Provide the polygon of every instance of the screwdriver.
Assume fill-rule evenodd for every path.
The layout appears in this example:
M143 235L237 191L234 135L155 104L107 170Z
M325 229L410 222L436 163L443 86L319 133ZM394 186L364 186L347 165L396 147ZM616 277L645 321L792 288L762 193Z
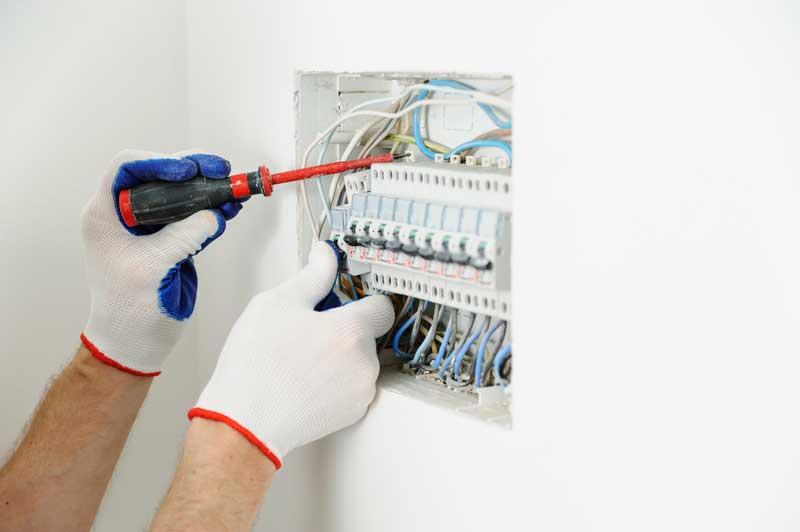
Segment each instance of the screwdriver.
M206 209L212 209L226 202L241 200L257 194L270 196L275 185L343 172L349 170L365 168L377 163L387 163L407 156L409 154L388 154L359 159L325 164L272 174L265 166L261 166L255 171L237 174L224 179L214 179L201 176L180 182L153 181L120 191L118 198L119 209L123 220L128 227L168 224L185 218L196 212Z

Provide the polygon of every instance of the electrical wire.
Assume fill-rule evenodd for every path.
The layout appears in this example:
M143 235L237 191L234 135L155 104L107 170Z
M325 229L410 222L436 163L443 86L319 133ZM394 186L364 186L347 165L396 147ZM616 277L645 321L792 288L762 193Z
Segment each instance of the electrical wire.
M429 302L422 300L418 300L418 305L417 310L415 314L415 319L410 337L409 344L409 354L411 350L412 350L417 338L424 313L427 309Z
M494 359L504 344L508 329L508 324L504 320L502 323L502 331L494 349L492 354L488 356L483 372L481 381L482 385L488 385L492 373L493 363Z
M512 83L493 91L488 92L493 95L498 96L507 92L513 89L514 87L513 83Z
M431 90L427 84L413 84L397 95L366 101L354 107L347 113L336 120L309 145L304 153L302 166L308 166L308 161L311 153L318 144L330 136L341 123L350 119L361 116L370 116L390 119L399 118L414 110L435 105L462 105L469 104L488 105L505 110L510 110L511 106L509 101L483 92L444 86L435 88L437 92L460 94L468 97L464 99L429 99L416 101L406 106L401 110L393 113L371 110L362 110L366 107L399 100L417 90ZM316 239L320 238L322 228L317 223L312 212L306 186L304 181L300 181L299 184L303 198L302 204L311 225L312 233ZM425 150L424 141L420 137L419 143Z
M444 154L444 158L448 159L454 155L469 149L484 147L489 147L501 149L508 155L510 163L513 160L511 146L504 142L495 140L481 140L469 141L452 149L451 151ZM415 109L413 116L413 131L417 146L420 152L430 159L435 159L436 153L425 146L424 140L421 134L420 115L420 109ZM511 121L501 121L490 107L483 104L478 104L485 113L500 129L511 129ZM451 80L433 80L428 83L428 87L436 87L433 91L446 86L472 89L471 86ZM407 107L409 110L414 105L422 102L426 98L429 91L425 89L419 91L419 92L413 105Z
M428 332L416 352L412 360L408 365L414 366L418 365L424 353L430 346L435 337L436 332L442 313L440 305L434 305L434 313L431 326Z
M423 139L425 146L437 153L441 153L443 154L451 151L451 148L427 139ZM390 134L386 136L386 140L390 140L401 141L405 144L418 144L415 138L407 135L397 134Z
M436 359L432 365L434 369L438 368L447 350L447 346L450 340L452 332L453 332L454 314L452 313L450 314L444 336L439 348Z
M433 99L416 101L407 106L400 111L393 113L371 110L363 110L355 111L355 108L335 121L314 140L307 148L304 154L302 166L307 166L309 157L311 152L318 144L324 140L326 136L343 122L356 117L367 116L390 118L400 117L402 115L423 107L428 107L436 105L467 105L479 103L477 99L468 98L466 99ZM373 100L374 103L379 100ZM510 102L503 102L507 104Z
M446 159L465 151L485 147L497 148L503 150L509 158L509 165L513 162L512 148L508 143L497 140L490 140L475 140L466 142L454 148L448 153L444 154Z
M370 145L376 140L380 142L391 129L391 125L397 119L389 119L379 118L364 126L355 132L339 160L343 161L348 159L365 134L371 129L375 128L375 134L367 141L367 145L356 158L361 158L371 151ZM330 206L334 201L340 187L344 187L344 179L345 173L335 174L331 179L331 187L328 196L324 194L322 187L322 176L316 179L317 189L324 209L316 229L317 239L321 238L325 220L330 220L331 213ZM325 154L335 132L334 128L326 138L318 159L318 164L323 164ZM396 112L404 106L409 98L405 98L392 107L385 110ZM388 122L381 130L377 127L383 122ZM307 194L305 187L301 185L301 193Z
M443 87L453 88L473 91L477 90L475 87L459 81L453 80L432 80L426 84L429 87L434 87L438 90ZM479 104L479 106L482 110L497 127L501 129L511 129L511 120L501 120L490 106L483 104ZM424 92L424 89L419 92Z
M359 158L364 157L377 147L379 143L383 141L388 134L390 134L398 120L405 119L407 124L407 115L403 115L402 117L389 120L387 122L382 130L374 135L366 144L359 156ZM399 111L405 107L412 96L408 93L405 97L398 101L394 110L395 112Z
M405 359L410 359L413 355L401 350L399 344L402 336L409 327L412 327L412 331L409 342L409 351L412 348L419 330L422 315L428 307L428 301L418 300L418 309L397 331L394 336L392 344L392 351L399 357Z
M509 382L502 377L501 373L501 369L502 365L505 361L511 354L511 344L506 344L500 351L495 358L493 366L495 382L500 384L501 386L506 387Z
M407 295L405 301L399 312L396 312L395 319L392 326L388 332L384 335L383 339L379 341L380 345L378 352L382 351L386 348L389 341L392 337L392 333L397 327L403 317L411 306L413 302L413 298Z
M491 338L494 334L503 324L503 322L499 320L494 326L490 328L486 334L481 338L474 366L474 386L477 388L481 386L482 381L481 376L482 378L484 356L486 348Z
M416 320L416 315L412 316L398 329L393 338L392 345L392 349L395 355L403 359L408 359L412 357L409 354L400 350L399 343L401 338L403 334Z
M349 273L346 274L351 286L351 292L353 301L355 301L359 299L356 289L355 283L351 274Z
M378 119L358 129L354 134L346 148L340 160L347 160L355 147L366 132L377 123L382 120ZM330 204L323 189L322 181L323 176L315 177L315 183L326 217L330 222L331 218ZM317 164L320 165L324 163L325 153L335 130L328 135L324 146L319 155ZM324 220L316 229L316 237L320 240L324 224ZM340 174L336 174L331 180L337 180ZM303 194L308 194L304 185L302 189Z
M467 336L474 325L475 319L475 315L470 313L469 323L464 332L461 341L456 344L447 356L441 366L438 376L443 379L446 372L458 352L467 340ZM457 335L454 335L453 340L455 343L455 339ZM456 324L456 333L457 331L457 322Z
M472 345L481 335L485 333L485 328L488 324L488 318L483 318L473 334L469 337L456 356L452 375L456 380L460 380L461 372L461 367L463 359Z

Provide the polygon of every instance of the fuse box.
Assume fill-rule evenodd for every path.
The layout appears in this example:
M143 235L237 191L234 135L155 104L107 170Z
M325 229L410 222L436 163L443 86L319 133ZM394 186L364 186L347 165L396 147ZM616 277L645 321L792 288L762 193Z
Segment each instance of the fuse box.
M403 121L380 123L370 116L354 116L328 133L323 160L338 160L359 147L358 135L373 128L376 136L383 133L388 140L375 145L372 154L400 148L409 157L395 162L373 165L370 169L324 180L318 188L320 194L301 195L299 204L330 220L314 228L300 213L301 243L310 242L313 231L335 242L346 254L350 289L341 291L345 295L384 293L412 307L402 309L417 320L405 338L407 353L397 342L398 329L389 333L396 336L383 342L381 385L385 388L503 425L510 426L510 357L499 370L490 365L510 349L512 322L511 295L511 247L513 178L510 166L510 112L503 116L509 127L497 128L498 121L478 105L458 103L426 106L423 119L409 111ZM363 108L366 101L382 101L392 105L394 96L406 107L423 98L401 100L404 93L428 80L457 88L464 86L510 99L510 77L467 74L300 72L297 79L298 154L306 153L330 124ZM444 152L445 147L458 146L468 139L492 136L499 139L460 153ZM409 131L413 116L414 135L435 140L438 151L432 159L425 156ZM465 95L456 91L435 96L440 99L464 99ZM387 134L379 129L390 125L410 134ZM492 147L507 143L506 153ZM330 191L327 200L321 197L324 190Z

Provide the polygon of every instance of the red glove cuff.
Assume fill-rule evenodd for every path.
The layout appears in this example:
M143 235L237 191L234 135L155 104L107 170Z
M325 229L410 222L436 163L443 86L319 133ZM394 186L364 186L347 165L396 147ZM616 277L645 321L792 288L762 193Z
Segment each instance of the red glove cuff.
M154 377L160 375L162 371L150 372L142 372L123 365L108 357L102 352L86 337L84 333L81 333L80 338L83 344L94 358L103 363L130 374L143 377Z
M262 452L275 466L277 470L281 468L282 464L280 459L262 442L250 431L229 417L214 411L196 407L189 410L188 417L190 420L196 417L203 418L224 423L226 424L246 438L252 444Z

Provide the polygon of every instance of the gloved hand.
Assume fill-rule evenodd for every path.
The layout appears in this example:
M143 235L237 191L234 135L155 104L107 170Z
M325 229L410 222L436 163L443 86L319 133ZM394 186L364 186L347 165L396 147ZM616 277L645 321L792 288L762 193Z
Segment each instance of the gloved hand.
M120 191L152 180L181 181L201 175L211 178L226 178L231 170L229 162L217 156L201 154L180 157L148 152L128 150L117 154L98 189L82 212L81 223L91 300L90 315L81 340L95 358L129 373L144 376L158 376L163 362L178 340L185 321L193 312L197 290L197 276L192 257L223 233L228 220L241 210L241 204L232 203L221 206L219 210L206 210L161 228L145 227L128 228L122 221L117 199Z
M387 332L393 323L394 313L390 300L385 296L373 296L336 308L319 312L313 308L332 289L337 271L337 256L329 245L321 241L312 248L307 267L294 278L274 289L260 294L253 298L230 332L212 376L193 409L189 411L189 418L200 417L223 422L239 432L258 448L279 468L285 455L293 449L350 425L362 417L373 398L379 369L375 338Z

